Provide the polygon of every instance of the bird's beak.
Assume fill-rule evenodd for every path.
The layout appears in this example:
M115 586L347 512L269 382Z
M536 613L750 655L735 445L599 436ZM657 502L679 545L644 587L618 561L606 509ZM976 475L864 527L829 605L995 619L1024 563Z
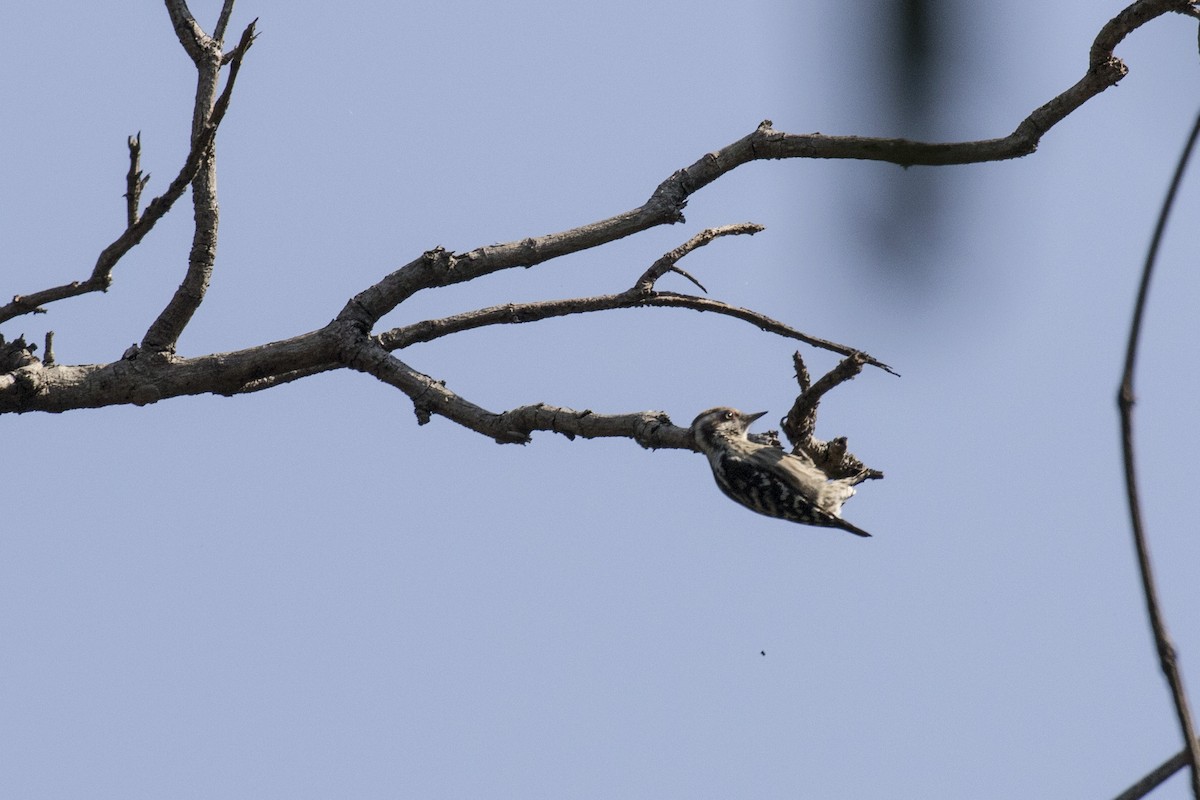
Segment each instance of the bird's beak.
M749 414L742 414L747 428L755 421L769 413L766 411Z

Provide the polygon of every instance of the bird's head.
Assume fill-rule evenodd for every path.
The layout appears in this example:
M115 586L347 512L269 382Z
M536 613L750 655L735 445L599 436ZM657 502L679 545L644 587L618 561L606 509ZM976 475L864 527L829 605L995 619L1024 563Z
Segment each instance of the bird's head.
M690 427L693 437L698 445L706 452L719 445L720 441L745 440L748 426L763 416L768 412L748 414L729 407L716 407L703 412L696 417Z

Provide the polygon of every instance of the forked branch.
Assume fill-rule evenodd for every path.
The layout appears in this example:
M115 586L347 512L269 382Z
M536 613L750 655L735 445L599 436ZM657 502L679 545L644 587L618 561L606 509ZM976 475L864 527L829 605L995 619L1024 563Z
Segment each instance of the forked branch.
M501 441L524 441L532 430L548 430L570 435L625 435L650 446L677 446L684 441L658 423L646 424L642 415L604 416L535 404L496 414L478 407L394 357L397 350L463 330L620 308L673 307L712 312L746 321L770 332L840 354L851 363L888 367L859 349L806 334L778 320L710 298L657 290L657 281L672 271L704 287L677 264L687 253L722 236L756 231L752 224L705 230L653 263L628 290L612 295L494 306L374 333L377 321L417 291L468 281L504 269L532 266L620 239L658 225L681 222L689 196L737 167L755 160L790 158L857 158L889 161L900 165L970 163L1016 157L1032 152L1043 134L1083 102L1119 80L1127 69L1111 52L1126 35L1149 20L1169 12L1196 15L1194 4L1185 0L1138 0L1102 28L1091 50L1087 72L1080 81L1030 114L1009 136L998 139L942 144L903 140L783 133L765 122L747 136L703 157L664 180L641 206L606 219L563 231L480 248L460 254L436 247L351 297L331 324L294 338L234 352L188 359L173 355L177 339L203 298L215 257L216 231L213 140L244 57L255 37L252 23L234 49L224 54L220 40L229 22L233 0L226 0L212 37L207 36L181 0L165 0L179 40L197 64L199 77L191 148L186 163L163 196L153 200L121 236L101 254L91 279L17 298L0 310L0 321L37 310L54 300L108 287L115 263L150 230L191 182L198 221L183 286L144 336L142 345L110 365L45 365L34 358L13 373L0 375L0 410L64 410L211 392L223 394L256 391L327 370L348 367L369 373L407 393L423 420L437 412ZM217 77L222 64L231 67L223 92L217 96ZM820 392L806 395L812 411Z
M150 176L141 174L140 164L141 146L140 134L129 139L130 169L127 177L126 204L127 228L110 244L101 251L89 278L23 295L15 295L9 303L0 307L0 323L25 314L46 313L45 304L93 292L106 292L113 282L112 272L121 258L140 242L172 207L196 176L209 152L220 124L228 107L234 81L242 59L254 36L254 22L243 35L243 41L230 60L230 76L224 91L204 124L191 138L191 145L183 166L164 192L149 203L143 212L138 213L141 192Z
M152 352L173 353L178 339L205 297L216 259L219 207L217 199L215 143L210 140L203 150L200 164L191 181L194 212L194 233L185 277L166 306L144 335L141 347ZM193 140L201 139L223 119L243 59L255 39L256 20L249 24L228 60L229 74L224 91L217 95L221 66L226 62L221 40L206 35L193 20L184 3L167 1L177 33L198 68L198 83L193 114ZM232 10L232 0L227 0L221 19L227 23L227 12Z

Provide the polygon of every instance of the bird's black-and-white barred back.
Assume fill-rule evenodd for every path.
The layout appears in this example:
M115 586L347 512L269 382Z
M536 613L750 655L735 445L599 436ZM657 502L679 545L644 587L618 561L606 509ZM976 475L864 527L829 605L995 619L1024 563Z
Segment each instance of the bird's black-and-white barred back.
M830 479L803 455L792 455L779 448L750 441L746 434L749 425L767 412L745 414L733 408L719 407L700 413L693 422L691 428L694 440L707 457L718 487L731 499L760 514L804 524L838 528L866 538L869 533L840 518L842 504L855 493L852 479Z

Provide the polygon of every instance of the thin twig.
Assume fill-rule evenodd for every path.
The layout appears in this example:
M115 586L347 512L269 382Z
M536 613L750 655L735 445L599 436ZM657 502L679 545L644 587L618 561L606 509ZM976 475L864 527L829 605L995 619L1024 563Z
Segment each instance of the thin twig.
M1185 748L1144 776L1113 800L1139 800L1144 797L1189 763L1189 750Z
M760 313L707 298L654 290L655 282L667 272L678 272L707 292L697 280L677 266L677 262L689 253L720 237L761 232L764 228L756 223L740 223L706 229L657 259L635 282L631 288L620 294L524 303L512 303L475 310L444 318L422 321L378 334L377 341L385 350L392 351L466 330L497 324L519 324L575 314L651 306L683 307L699 311L709 311L747 321L763 330L847 356L851 356L895 374L887 365L853 348L805 334ZM425 255L429 261L447 256L445 251L431 251Z
M390 351L429 341L466 330L499 324L519 324L576 314L627 308L656 307L674 307L714 313L746 321L764 331L846 356L860 356L865 362L893 374L898 374L886 364L852 347L809 335L755 311L708 298L674 293L659 292L646 296L629 291L617 294L524 303L512 303L475 310L443 318L422 321L383 332L376 337L381 346Z
M143 175L140 165L141 146L139 133L129 137L127 142L130 155L130 164L127 176L127 188L125 196L127 203L127 228L131 228L137 223L140 213L140 200L142 192L149 179L149 174Z
M765 230L764 226L748 222L706 229L697 234L683 244L667 253L653 263L635 282L633 290L647 295L653 292L657 280L668 272L674 272L686 278L707 294L707 289L694 277L677 266L677 262L688 254L722 236L739 235L752 235Z
M1178 163L1159 216L1147 255L1139 287L1127 345L1123 374L1117 400L1120 413L1124 470L1133 535L1149 619L1155 640L1161 668L1169 684L1179 723L1188 750L1193 796L1200 800L1200 745L1197 741L1175 649L1167 629L1159 603L1140 507L1134 454L1133 407L1135 403L1134 376L1139 342L1152 273L1169 216L1191 154L1200 134L1200 115L1198 115Z
M182 195L199 168L204 154L216 133L216 127L209 127L204 137L195 143L179 173L162 194L151 201L132 227L128 227L99 254L91 275L85 281L76 281L25 295L15 295L10 303L0 306L0 323L28 313L45 313L44 304L97 291L106 291L112 283L112 271L123 256L139 243Z
M218 126L223 119L228 109L232 95L234 85L240 72L243 61L246 54L258 37L257 28L258 19L256 16L243 31L238 45L223 57L222 65L229 64L229 73L222 93L216 100L208 123L210 127Z
M229 22L234 8L235 0L225 0L222 7L217 24L215 25L212 37L216 42L223 42L227 28Z
M764 331L803 342L817 348L847 356L860 355L867 363L893 375L900 375L888 365L855 348L803 333L753 310L729 305L712 299L666 292L660 292L642 301L642 305L686 308L702 312L713 312L752 323Z

